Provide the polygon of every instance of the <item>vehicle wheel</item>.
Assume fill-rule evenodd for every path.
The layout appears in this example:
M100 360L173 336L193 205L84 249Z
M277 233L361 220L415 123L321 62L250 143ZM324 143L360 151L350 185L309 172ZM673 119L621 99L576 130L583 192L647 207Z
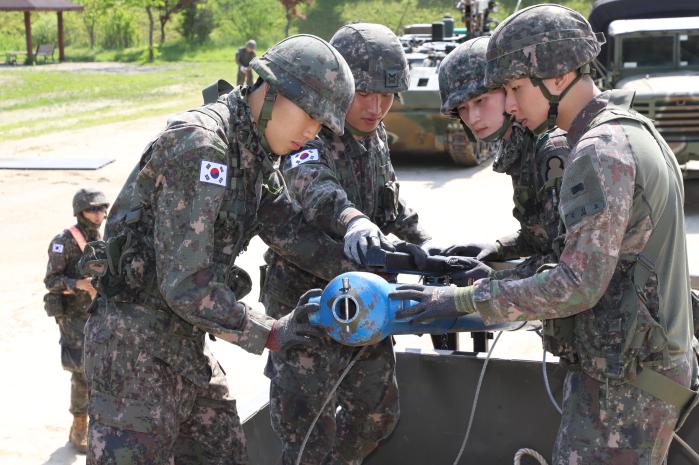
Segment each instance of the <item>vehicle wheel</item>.
M459 123L452 123L447 127L446 142L448 154L456 164L463 166L476 166L488 159L491 155L486 143L480 142L471 142Z

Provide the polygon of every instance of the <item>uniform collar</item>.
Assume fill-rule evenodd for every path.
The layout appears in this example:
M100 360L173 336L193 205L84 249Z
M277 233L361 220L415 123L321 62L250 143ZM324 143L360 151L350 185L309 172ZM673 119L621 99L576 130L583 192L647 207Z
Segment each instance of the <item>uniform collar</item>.
M235 124L230 125L235 134L229 134L229 140L238 144L241 158L241 169L250 168L257 162L261 164L265 171L274 171L275 160L277 157L270 154L263 148L260 135L254 122L251 113L249 105L246 98L246 92L248 88L242 88L238 87L229 94L229 106L232 117L236 119Z
M601 93L588 102L586 106L582 109L574 119L566 136L570 147L574 147L584 134L591 121L607 107L611 95L611 91L606 91Z

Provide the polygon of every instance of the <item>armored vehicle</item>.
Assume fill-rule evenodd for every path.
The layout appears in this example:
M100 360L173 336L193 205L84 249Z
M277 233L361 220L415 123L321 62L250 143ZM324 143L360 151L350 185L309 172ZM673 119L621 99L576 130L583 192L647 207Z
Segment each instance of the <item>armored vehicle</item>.
M458 2L457 6L462 14L465 28L454 28L454 18L448 16L429 25L423 24L406 26L401 38L410 66L410 83L408 92L402 93L401 101L396 101L384 121L389 134L392 153L397 155L411 153L426 155L447 153L456 164L467 166L477 165L490 156L487 144L471 142L467 137L459 121L441 115L438 79L438 66L442 59L461 42L486 33L494 27L495 23L490 18L490 13L495 10L495 2L486 0L468 0Z
M595 65L598 84L605 89L615 88L635 91L634 109L651 118L674 152L680 164L685 165L688 161L699 159L699 3L695 0L596 0L588 18L596 32L603 32L607 41Z

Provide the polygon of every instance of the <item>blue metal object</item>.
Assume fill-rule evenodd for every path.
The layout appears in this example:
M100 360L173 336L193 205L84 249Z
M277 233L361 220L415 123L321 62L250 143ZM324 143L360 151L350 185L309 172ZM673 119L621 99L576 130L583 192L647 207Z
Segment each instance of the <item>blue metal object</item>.
M411 334L440 334L449 332L491 331L514 330L521 329L528 325L522 322L486 325L478 314L466 315L460 318L438 319L423 323L413 324L407 319L396 319L396 313L415 305L416 301L406 301L389 299L388 295L401 284L392 284L376 274L364 272L348 272L334 278L326 287L320 297L310 301L319 304L320 309L308 317L311 323L321 326L332 339L349 346L361 346L377 343L390 335Z

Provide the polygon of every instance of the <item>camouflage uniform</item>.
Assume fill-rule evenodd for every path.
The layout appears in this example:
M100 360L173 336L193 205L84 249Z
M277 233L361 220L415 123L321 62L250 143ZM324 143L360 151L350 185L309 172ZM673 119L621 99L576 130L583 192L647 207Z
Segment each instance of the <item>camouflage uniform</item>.
M429 238L418 224L418 216L400 199L395 174L390 159L385 129L382 123L376 130L357 140L349 127L341 137L322 129L318 140L283 161L282 170L289 189L301 205L306 221L339 240L345 232L345 213L350 209L360 210L386 234L391 233L411 242L422 243ZM395 376L395 358L390 338L364 350L319 419L304 451L301 464L358 464L395 428L399 413L398 394ZM293 349L271 354L265 372L271 380L270 407L273 428L282 441L282 464L295 464L304 437L313 419L342 372L359 350L344 346L324 337L318 347ZM405 60L396 37L382 25L354 24L340 29L331 42L350 63L358 91L377 92L371 81L376 77L356 66L360 61L366 67L371 60L379 61L377 71L401 72L394 77L397 92L406 79L398 61L396 69L389 67L391 45L395 44L400 52L397 56ZM272 250L264 254L268 265L262 298L268 315L278 318L291 310L294 303L307 288L324 288L329 280L319 274L320 261L308 267L294 265ZM379 56L377 50L365 47L364 38L373 36L375 47L389 48L387 53ZM318 256L325 256L334 250L317 248ZM381 85L385 82L381 73Z
M526 128L506 117L502 127L484 140L500 144L492 167L496 172L505 173L512 177L514 205L513 214L522 228L516 233L497 240L498 260L507 260L524 257L529 257L514 269L498 271L494 275L499 279L517 279L533 275L541 265L557 261L553 248L554 241L559 234L560 218L558 212L560 181L570 150L563 130L555 129L537 137ZM490 87L485 84L486 55L489 37L477 37L461 44L444 59L439 69L440 94L442 102L441 111L447 116L459 118L458 107L461 103L477 97L498 87ZM471 139L476 139L464 122L463 127ZM506 130L512 128L510 138L502 139Z
M89 293L75 287L76 281L84 277L78 270L78 264L82 251L70 231L66 229L52 239L48 251L49 258L44 282L49 293L44 297L47 314L55 318L60 330L61 360L63 368L71 373L71 391L70 412L74 415L87 415L88 393L83 364L83 331L92 299ZM99 240L101 236L99 229L83 218L79 218L75 226L87 241Z
M527 279L508 281L484 279L457 296L457 307L473 306L487 323L518 320L553 319L545 338L548 349L561 356L564 363L572 364L566 379L562 422L554 450L554 464L587 463L663 463L681 408L649 394L639 383L645 372L655 372L684 386L691 386L696 362L690 351L692 330L683 207L683 180L673 154L649 121L629 109L632 94L615 91L605 92L593 98L575 118L567 136L573 151L562 180L560 210L566 232L558 264ZM500 25L489 45L489 76L498 81L531 75L543 79L566 73L590 61L600 49L588 23L577 13L556 5L528 7Z
M554 248L554 242L560 233L560 217L558 211L558 204L561 178L570 153L570 149L564 131L555 129L539 137L534 136L530 131L514 122L511 138L503 142L502 151L514 150L519 152L519 159L503 172L512 177L514 206L513 215L520 224L521 230L514 234L497 240L500 260L529 257L512 269L498 271L494 274L497 279L519 279L533 275L540 266L549 263L555 263L557 258Z
M107 243L95 244L95 254L104 247L108 259L87 261L85 266L108 267L98 282L102 299L86 325L86 370L91 391L88 464L162 464L171 463L246 464L245 440L234 401L229 395L225 374L206 346L205 333L216 334L255 354L264 351L274 319L256 313L239 300L251 290L250 277L233 262L256 233L288 255L290 260L306 266L314 260L311 247L335 242L310 227L299 226L303 216L294 206L254 124L244 90L237 88L214 103L171 118L166 129L149 145L117 199L107 222ZM271 86L266 96L282 93L320 122L334 126L334 117L343 118L351 100L354 83L343 59L322 40L309 36L293 36L269 50L255 68ZM303 79L333 71L338 78L324 86L304 88ZM337 97L322 105L313 104L319 93L334 91ZM278 67L279 58L298 63L296 67ZM341 251L327 258L343 263ZM257 127L265 127L261 115ZM305 92L303 98L292 92Z

